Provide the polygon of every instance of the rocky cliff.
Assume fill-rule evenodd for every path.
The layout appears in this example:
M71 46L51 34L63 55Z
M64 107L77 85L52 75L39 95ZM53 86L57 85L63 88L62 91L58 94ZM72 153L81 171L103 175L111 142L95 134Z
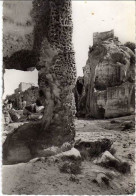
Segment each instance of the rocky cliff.
M83 67L84 76L82 79L82 93L78 91L79 85L79 81L81 84L81 78L78 79L76 86L76 97L78 97L78 115L88 115L95 118L114 117L126 115L131 114L134 110L135 95L134 90L135 68L135 57L133 51L119 42L118 38L114 36L114 30L106 32L98 33L94 33L93 40L93 46L89 48L88 57L85 67Z

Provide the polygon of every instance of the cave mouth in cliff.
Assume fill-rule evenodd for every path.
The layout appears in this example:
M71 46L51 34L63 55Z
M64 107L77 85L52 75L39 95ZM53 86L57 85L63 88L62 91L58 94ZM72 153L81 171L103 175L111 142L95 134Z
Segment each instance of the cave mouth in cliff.
M83 82L77 81L77 90L80 96L82 94L83 88Z

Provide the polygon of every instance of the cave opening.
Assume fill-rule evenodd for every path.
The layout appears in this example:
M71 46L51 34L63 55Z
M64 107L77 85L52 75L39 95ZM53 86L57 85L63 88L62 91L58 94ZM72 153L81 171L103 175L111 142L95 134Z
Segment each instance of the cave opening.
M80 96L82 94L83 90L84 81L82 80L83 81L77 80L76 86L77 88L77 90Z

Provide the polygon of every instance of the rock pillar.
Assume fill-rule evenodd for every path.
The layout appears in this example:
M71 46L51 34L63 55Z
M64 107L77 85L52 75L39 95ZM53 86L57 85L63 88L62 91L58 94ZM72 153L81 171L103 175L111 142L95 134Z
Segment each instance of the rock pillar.
M75 85L76 74L74 54L72 43L72 31L73 27L71 15L71 0L49 0L48 3L48 18L46 15L45 20L46 22L41 24L46 26L44 32L44 27L42 26L41 34L43 37L41 41L40 48L39 56L40 56L37 67L39 70L39 78L38 82L39 86L39 96L45 107L44 115L42 121L42 129L41 127L42 136L40 137L44 138L46 144L51 143L55 145L59 145L66 141L70 141L74 139L75 132L73 118L75 111L75 107L73 93L73 89ZM39 9L40 5L42 10L44 9L42 0L38 8Z

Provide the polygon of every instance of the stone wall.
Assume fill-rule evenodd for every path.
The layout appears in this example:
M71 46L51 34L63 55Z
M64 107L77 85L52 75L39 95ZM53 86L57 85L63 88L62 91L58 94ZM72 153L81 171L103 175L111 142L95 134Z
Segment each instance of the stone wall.
M22 92L28 89L28 88L32 88L30 87L34 86L34 84L21 82L19 85L19 89L21 93Z
M93 43L94 45L101 42L102 41L106 40L108 38L109 39L110 38L114 38L114 30L110 30L112 31L102 32L99 33L99 32L94 33L93 36Z
M78 95L79 99L81 100L78 107L81 108L80 106L84 105L85 111L80 111L81 114L84 113L84 115L97 118L112 117L116 117L130 114L134 112L134 99L135 101L134 92L134 87L135 75L134 77L135 69L135 59L133 51L128 48L119 42L117 37L114 37L114 31L107 31L109 32L94 33L94 42L93 46L89 48L88 59L86 65L83 69L84 75L83 79L84 81L83 91L82 95Z

